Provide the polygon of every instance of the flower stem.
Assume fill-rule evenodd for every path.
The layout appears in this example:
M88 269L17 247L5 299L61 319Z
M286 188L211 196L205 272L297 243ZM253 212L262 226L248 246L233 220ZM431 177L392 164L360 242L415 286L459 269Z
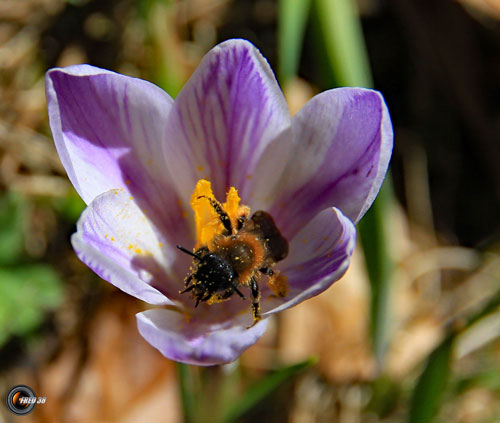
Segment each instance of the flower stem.
M196 405L197 402L195 392L194 382L193 378L192 369L190 365L185 364L181 363L177 363L178 377L179 383L179 387L181 399L181 405L183 413L184 418L184 422L192 422L195 415Z

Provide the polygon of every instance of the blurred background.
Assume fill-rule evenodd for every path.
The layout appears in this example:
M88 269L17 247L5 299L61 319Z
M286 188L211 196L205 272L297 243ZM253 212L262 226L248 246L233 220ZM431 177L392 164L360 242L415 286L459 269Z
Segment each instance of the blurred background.
M492 423L500 421L500 9L498 0L159 0L0 0L0 393L3 399L10 387L23 383L48 400L27 416L15 417L1 401L1 422L251 422L408 422ZM136 329L135 315L147 306L102 281L77 259L68 241L84 205L70 185L56 153L48 126L43 75L50 67L86 63L150 80L175 96L206 52L217 43L237 36L248 39L260 49L275 71L294 114L312 95L329 88L346 85L374 87L383 93L392 116L395 133L395 147L389 176L378 200L360 225L360 242L347 275L323 294L279 315L271 324L264 338L230 365L201 369L170 362L141 338Z

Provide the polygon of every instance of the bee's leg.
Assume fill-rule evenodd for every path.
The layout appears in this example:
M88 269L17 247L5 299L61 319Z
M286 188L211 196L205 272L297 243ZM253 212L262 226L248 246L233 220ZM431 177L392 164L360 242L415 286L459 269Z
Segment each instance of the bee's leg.
M249 328L254 326L257 322L261 320L260 309L260 293L258 284L255 278L251 276L250 281L250 286L252 298L252 310L253 322L251 326Z
M200 257L201 258L207 253L209 253L209 251L208 247L204 246L202 246L194 253L195 255Z
M236 278L231 282L230 288L227 290L231 293L228 296L228 297L234 293L235 291L242 299L246 299L243 293L238 289L239 280L240 279Z
M185 289L181 291L178 292L181 294L191 291L196 285L195 283L189 285L191 282L193 278L193 275L190 275L186 278L185 283Z
M199 304L201 302L207 301L212 295L211 293L207 292L203 293L205 294L201 294L197 297L196 301L195 306L195 309Z
M231 287L225 290L222 294L218 294L218 296L220 300L224 300L230 298L234 292L231 285Z
M236 292L241 298L246 299L245 297L237 287L237 286L233 281L230 286L221 294L220 295L220 299L224 300L225 299L229 298Z
M185 286L188 287L190 283L193 278L193 275L189 275L185 280Z
M191 291L196 285L194 284L187 287L187 288L181 291L178 292L181 294Z
M243 293L241 293L237 287L233 284L232 286L234 290L234 292L236 292L242 299L246 299L246 298Z
M243 216L238 217L237 222L237 229L238 231L243 227L245 222L246 222L246 216L243 215Z
M218 215L220 219L221 222L228 233L231 234L233 233L232 224L231 226L231 221L228 215L224 210L221 204L217 201L213 199L206 196L199 196L198 199L201 198L206 198L210 203L213 208Z
M272 276L274 275L274 271L270 268L268 267L264 267L259 269L260 272L268 276Z

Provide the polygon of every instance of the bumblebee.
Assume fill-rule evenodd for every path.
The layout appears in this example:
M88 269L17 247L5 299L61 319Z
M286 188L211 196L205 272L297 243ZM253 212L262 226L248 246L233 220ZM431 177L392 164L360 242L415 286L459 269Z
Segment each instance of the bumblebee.
M222 231L214 236L207 245L201 245L196 251L192 252L179 245L178 249L193 257L193 265L190 273L185 280L185 288L181 293L190 292L196 301L195 308L202 302L212 304L228 300L235 293L245 300L245 295L240 291L241 287L249 287L251 292L253 325L261 319L260 310L260 296L259 281L263 275L267 276L267 284L276 296L284 297L287 293L286 278L272 268L276 263L284 259L288 255L289 247L287 240L282 236L271 215L263 211L258 211L249 218L250 210L247 206L238 206L236 213L229 213L224 209L223 205L213 198L202 195L196 197L196 201L202 199L209 202L222 226Z

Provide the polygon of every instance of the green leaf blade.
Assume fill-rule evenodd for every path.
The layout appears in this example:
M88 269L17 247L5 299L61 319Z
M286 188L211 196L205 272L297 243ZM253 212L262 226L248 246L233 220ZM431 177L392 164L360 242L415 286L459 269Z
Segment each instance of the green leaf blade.
M233 423L249 411L281 385L317 362L317 358L311 358L291 366L285 367L278 370L258 381L248 388L239 401L230 406L226 412L223 422L228 423Z
M424 369L417 382L412 394L408 418L408 423L432 423L438 411L450 374L454 340L454 334L450 334L441 343L429 356L428 360Z
M363 35L358 15L355 7L355 3L351 0L316 0L316 6L318 10L318 14L329 61L340 86L346 86L373 87L373 85L368 58L363 39Z
M286 84L293 77L297 76L305 29L310 7L311 0L279 0L278 41L278 79L282 85Z

